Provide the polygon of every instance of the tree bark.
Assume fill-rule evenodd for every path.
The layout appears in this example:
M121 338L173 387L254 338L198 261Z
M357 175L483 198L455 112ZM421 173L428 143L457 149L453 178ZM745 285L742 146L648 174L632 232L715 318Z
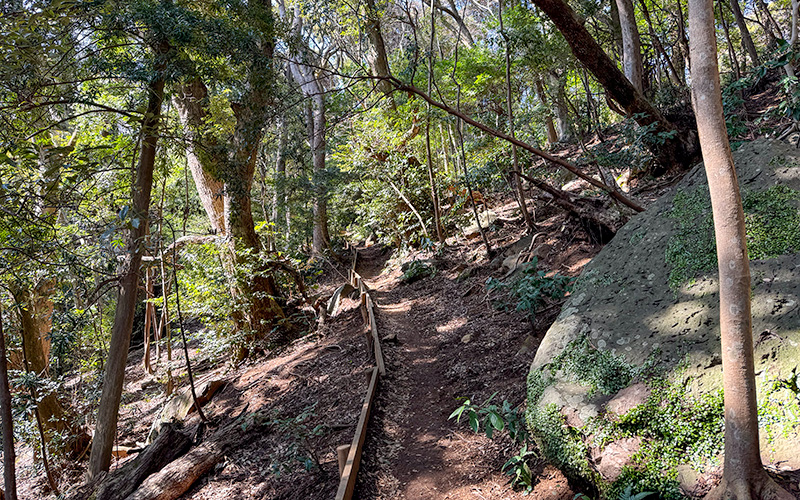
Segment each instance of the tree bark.
M11 407L11 398L8 374L8 370L2 313L2 304L0 304L0 421L2 425L3 455L3 471L5 493L5 497L9 500L17 500L16 477L15 462L16 458L15 451L15 441L13 433L13 421Z
M634 117L639 125L644 126L656 123L655 132L670 134L661 145L654 143L648 144L659 162L652 172L657 175L663 174L669 169L685 169L693 164L698 153L692 131L688 129L677 130L643 95L634 88L587 30L575 12L562 0L534 0L535 4L549 17L564 36L577 59L590 71L609 94L629 115Z
M545 118L545 125L548 144L552 145L558 142L558 135L554 124L552 115L550 112L550 108L545 90L541 80L537 78L535 82L539 98L543 105L548 111L547 115Z
M426 114L426 143L427 167L434 217L434 221L438 243L445 243L444 229L441 220L440 205L432 154L430 129L431 119L431 106L428 102ZM435 40L435 15L434 0L430 0L430 16L431 26L430 43L428 57L428 92L430 95L433 85L434 68L433 51Z
M759 57L749 30L747 26L739 4L737 0L730 0L730 6L737 24L740 30L742 39L742 43L748 54L754 67L759 65L760 63Z
M371 44L373 53L370 58L371 69L376 76L384 78L378 82L377 87L389 100L391 109L395 109L397 107L392 94L392 86L388 79L390 76L390 69L384 41L381 30L380 15L375 4L375 0L366 0L366 22L365 29Z
M248 93L244 97L243 104L231 104L236 123L232 137L219 139L206 125L208 93L207 87L198 77L182 86L175 100L181 121L190 138L187 154L188 162L202 203L216 234L230 238L228 247L221 250L234 301L240 305L232 315L238 331L249 331L249 338L265 338L273 329L275 321L285 317L275 298L277 290L271 277L260 272L254 259L261 249L261 243L255 229L251 206L251 193L258 147L262 138L266 107L265 82L252 82ZM236 265L249 264L255 266L251 275L243 278L236 276ZM242 256L240 250L246 250L248 255ZM250 74L251 79L259 78Z
M287 200L286 191L286 151L288 139L288 127L285 114L280 117L277 125L278 129L278 150L275 163L274 182L274 194L272 208L272 220L275 224L276 233L285 221L287 212L286 209Z
M315 74L310 60L310 50L304 46L293 55L294 59L288 62L292 77L300 89L305 98L309 100L309 111L307 121L309 143L311 150L314 176L313 183L315 192L312 207L313 215L312 254L319 255L330 246L330 237L328 232L327 209L327 189L322 175L325 170L326 152L326 131L325 96L323 84ZM296 5L291 30L297 42L302 44L302 21L300 9ZM282 15L286 20L286 13L282 9Z
M641 46L640 37L635 17L634 7L632 0L615 0L619 14L620 24L622 37L623 55L623 67L625 75L637 91L643 93L643 67L641 53Z
M718 4L721 22L726 40L729 57L734 74L735 79L737 80L741 78L741 72L735 48L731 40L728 24L725 18L723 8L722 0L718 0Z
M720 316L725 416L725 455L722 483L707 498L748 500L752 498L789 499L794 497L778 487L763 470L759 450L758 412L756 400L750 289L750 274L746 240L745 223L738 183L728 139L722 105L717 58L713 0L689 0L690 13L692 94L702 152L710 190L719 268L720 298Z
M562 142L567 142L571 140L572 136L569 121L569 112L567 106L566 100L565 81L556 72L552 71L547 74L550 81L550 87L553 94L553 109L558 140Z
M26 289L12 289L12 294L18 306L18 311L23 339L23 354L31 371L39 377L48 377L48 364L45 352L45 346L50 344L42 341L42 333L44 329L49 334L49 328L44 328L42 324L50 321L37 316L35 304L40 301L52 305L48 295ZM60 433L72 431L65 415L64 410L55 393L51 392L42 396L37 408L47 430Z
M504 30L502 5L504 0L499 0L499 14L500 32L504 39L505 54L506 103L509 126L509 133L511 137L516 138L513 108L512 101L511 66L510 41ZM512 185L521 214L529 230L534 231L535 226L526 205L525 195L522 183L518 177L513 176L512 181ZM521 171L519 163L517 147L512 144L512 172L518 175Z
M148 216L161 113L165 82L166 55L170 48L163 42L156 50L156 75L147 88L149 96L147 109L142 122L142 137L140 157L133 189L133 215L138 221L129 232L126 243L128 253L121 278L108 356L103 382L103 388L96 420L97 424L90 456L88 475L90 480L109 468L112 449L116 433L118 414L124 382L124 377L134 318L140 272L140 265L143 252L142 244L149 222Z

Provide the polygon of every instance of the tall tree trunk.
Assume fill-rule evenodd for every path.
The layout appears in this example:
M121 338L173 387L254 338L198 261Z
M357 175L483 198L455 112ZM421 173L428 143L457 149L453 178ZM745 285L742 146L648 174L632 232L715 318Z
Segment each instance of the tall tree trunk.
M275 165L274 180L274 194L272 206L272 220L276 225L275 230L278 231L281 224L285 224L286 214L286 151L288 140L288 126L285 114L280 116L277 124L278 132L278 148Z
M683 12L683 5L681 0L676 0L674 12L677 23L677 44L680 54L680 64L676 64L676 68L682 76L682 81L686 82L685 74L686 70L690 63L690 54L686 29Z
M504 30L502 5L504 0L499 0L499 12L500 30L505 42L505 68L506 90L506 100L507 114L509 125L509 135L516 139L512 99L511 70L511 60L509 39ZM519 206L521 214L529 230L533 231L536 229L530 214L527 209L524 190L520 177L517 175L512 175L512 186L515 192L515 197ZM515 174L521 173L516 145L512 145L512 172Z
M372 47L372 53L369 58L372 71L374 75L383 78L388 78L390 75L390 69L384 41L381 30L380 15L375 4L375 0L366 0L366 23L365 28ZM392 95L392 87L389 80L385 79L378 82L377 88L388 97L392 109L396 109L396 104Z
M649 145L659 163L652 172L658 176L670 168L683 169L692 165L698 153L691 129L678 130L639 92L631 84L608 57L598 43L587 30L575 12L562 0L534 0L535 5L544 11L564 36L578 60L589 70L608 93L628 114L635 117L639 125L644 126L655 124L654 133L665 133L671 135L661 144L653 143Z
M426 116L426 142L427 164L431 196L434 214L434 220L437 236L438 243L445 243L444 229L441 222L440 205L432 154L430 129L431 119L431 106L428 102ZM428 92L430 93L433 87L433 74L434 70L433 53L435 38L435 15L434 0L430 0L430 12L431 30L429 51L428 58Z
M42 323L46 321L37 313L36 302L41 301L52 305L48 294L43 294L24 289L12 289L12 294L17 305L23 339L23 354L31 371L39 377L48 377L48 358L44 347L50 343L44 343L41 338L43 330L49 335L49 329L42 328ZM51 392L42 395L38 405L38 410L48 430L60 433L70 432L71 428L65 415L64 410L55 393Z
M556 130L545 90L541 80L542 79L536 78L535 83L538 95L543 107L547 110L547 114L545 118L545 125L548 144L552 145L558 142L558 135Z
M15 460L15 441L13 431L13 422L11 406L11 398L8 374L7 358L3 325L2 310L2 304L0 304L0 421L2 425L3 457L3 469L5 496L6 500L17 500L16 479Z
M692 95L702 150L710 191L719 265L720 311L725 417L725 444L723 478L721 484L705 498L710 499L792 499L792 495L778 487L764 471L759 452L758 412L756 400L750 289L751 284L746 242L745 223L738 183L728 139L722 106L717 59L713 0L689 0L692 61Z
M140 157L132 192L133 206L132 217L139 221L130 230L126 239L127 254L120 283L107 363L104 375L102 392L96 419L97 423L89 461L88 476L90 481L109 468L112 449L116 434L118 415L137 298L141 259L143 252L142 243L149 224L149 210L162 104L164 93L167 52L171 49L163 42L156 50L156 75L147 88L149 96L147 109L142 122L142 136Z
M742 76L735 48L730 36L729 27L724 15L722 0L718 0L718 5L720 16L720 20L722 25L726 40L729 58L730 59L735 78L737 81Z
M633 85L638 92L643 92L643 69L641 53L641 46L640 37L635 17L634 7L632 0L615 0L619 14L622 38L623 52L623 64L624 74Z
M325 143L326 139L325 96L323 85L315 73L311 54L303 39L303 22L299 6L295 6L294 15L292 22L291 32L296 42L300 47L293 55L293 59L288 62L291 76L299 87L302 93L310 102L307 123L314 173L314 190L315 194L312 206L313 216L312 253L319 256L330 244L327 223L327 190L321 175L325 168ZM284 7L281 5L281 15L284 20L288 20ZM388 79L388 68L386 76Z
M220 139L206 125L208 94L206 86L198 77L180 88L175 101L181 121L190 140L187 149L187 159L202 204L217 235L230 237L227 247L220 250L234 301L238 306L232 316L238 331L248 331L248 338L265 338L272 332L275 325L285 315L274 298L279 293L270 274L262 272L254 260L261 249L261 242L256 232L252 212L251 192L258 148L262 137L266 104L265 89L252 85L243 105L231 104L236 121L233 137ZM253 273L247 276L237 276L236 268L241 265L253 265ZM247 352L241 351L238 356L244 356Z
M314 197L312 206L313 220L312 253L320 256L330 245L330 238L328 228L327 205L327 188L324 176L326 165L326 120L324 94L319 87L319 91L310 97L310 129L309 140L311 147L313 167L313 181Z
M730 6L737 24L740 30L742 39L742 43L748 54L754 67L759 65L760 63L759 57L749 30L746 24L746 22L741 10L738 0L730 0Z
M623 57L623 53L622 32L619 9L616 0L610 2L609 29L611 33L612 43L612 56L615 62L621 62Z
M570 141L572 137L569 120L569 113L566 100L565 81L554 72L550 71L548 75L550 86L552 92L553 104L552 108L555 119L556 130L559 141L566 142Z

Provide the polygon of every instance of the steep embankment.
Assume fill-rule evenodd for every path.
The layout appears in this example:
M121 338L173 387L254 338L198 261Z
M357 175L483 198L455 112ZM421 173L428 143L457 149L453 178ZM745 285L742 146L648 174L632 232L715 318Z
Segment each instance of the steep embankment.
M577 287L540 345L528 378L528 422L537 432L548 458L570 474L589 479L603 489L613 482L615 491L630 483L635 491L659 491L668 496L703 494L713 480L722 445L721 377L715 249L707 185L702 164L645 212L632 219L584 270ZM800 469L800 400L796 391L781 385L781 380L791 380L800 360L800 198L800 151L777 140L760 140L745 145L734 154L747 216L753 287L753 313L763 458L780 470Z

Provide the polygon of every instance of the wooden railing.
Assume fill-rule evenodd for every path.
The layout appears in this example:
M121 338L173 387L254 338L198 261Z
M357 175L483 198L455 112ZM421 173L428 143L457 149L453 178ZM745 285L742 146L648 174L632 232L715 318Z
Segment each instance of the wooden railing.
M335 500L351 500L354 492L356 477L360 465L362 450L366 435L368 421L377 389L379 377L385 375L386 371L375 315L376 306L370 292L363 279L356 271L358 253L356 249L350 271L350 284L360 293L362 317L370 331L368 335L368 347L375 361L375 367L370 370L370 380L355 433L351 444L339 447L340 469L340 483Z

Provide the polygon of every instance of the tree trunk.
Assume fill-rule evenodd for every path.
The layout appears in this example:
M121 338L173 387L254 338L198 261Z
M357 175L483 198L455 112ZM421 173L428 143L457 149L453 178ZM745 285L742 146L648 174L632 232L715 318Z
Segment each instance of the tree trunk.
M552 145L558 142L558 135L554 124L552 115L550 112L550 108L543 84L538 77L535 81L538 96L544 107L544 108L548 110L547 115L545 118L545 123L547 139L549 145Z
M330 246L330 240L327 221L327 191L322 174L325 169L326 125L325 108L325 96L322 81L315 75L313 66L310 60L311 54L307 47L303 46L300 50L293 54L294 59L288 62L291 76L299 87L304 97L310 101L307 121L309 144L311 149L314 174L314 199L312 204L313 218L312 254L319 255ZM302 44L302 17L298 6L296 5L291 30L298 43ZM286 12L281 8L282 16L287 20Z
M45 352L45 346L50 344L42 341L42 330L49 334L49 328L42 328L42 323L46 321L41 316L37 317L35 303L39 300L52 305L48 294L33 293L29 290L12 289L12 294L17 304L23 342L24 357L28 360L29 369L39 377L48 377L48 364ZM64 410L55 393L51 392L42 396L37 408L47 430L60 433L65 432L70 432L71 428L64 414Z
M373 52L370 56L370 65L374 75L383 78L388 78L390 75L390 69L384 41L382 35L380 19L380 14L377 10L374 0L366 0L366 22L365 27ZM389 80L385 79L378 82L377 88L389 98L391 108L395 110L396 104L392 95L392 87Z
M631 0L615 0L619 14L623 49L623 64L624 74L633 85L638 92L643 92L643 67L642 62L640 37L635 17L634 7Z
M676 86L680 86L684 83L681 75L678 74L669 56L666 52L655 30L646 4L646 0L640 0L641 9L647 23L649 35L658 55L664 60L671 83Z
M605 53L602 48L586 29L580 19L567 3L562 0L534 0L535 5L544 11L564 36L576 57L595 77L608 93L630 116L634 116L640 126L656 125L654 132L670 134L660 146L656 141L648 144L659 162L653 171L655 175L663 174L669 169L684 169L690 167L694 162L698 153L691 129L678 130L640 93L632 85Z
M511 60L509 40L504 30L502 6L504 0L499 0L499 14L500 30L505 42L505 63L506 97L507 114L509 125L509 133L511 137L516 138L512 100L511 69ZM512 186L515 192L515 197L519 206L521 214L529 230L534 231L535 226L526 205L525 195L521 180L518 176L512 174ZM521 172L519 163L517 147L512 144L512 173L517 174Z
M736 50L731 40L728 24L725 18L723 8L722 0L718 0L718 4L720 15L720 20L722 25L726 40L729 57L736 81L742 77L738 60L736 53Z
M753 67L758 66L760 62L754 43L749 30L747 26L739 4L737 0L730 0L730 6L737 24L740 30L743 45L750 57Z
M432 154L430 129L431 119L431 106L428 102L426 114L426 143L427 167L434 217L434 221L438 243L445 243L444 229L441 222L440 205ZM430 93L433 86L433 76L434 68L433 51L435 40L435 17L434 0L430 0L430 15L431 27L430 42L428 58L428 92Z
M327 188L324 176L326 165L326 122L324 94L321 89L311 97L311 132L309 138L312 152L314 197L313 204L313 227L312 252L317 255L321 255L330 245L330 238L328 228L327 205Z
M565 81L555 73L551 71L548 75L551 91L554 93L553 98L553 110L555 118L555 122L558 141L567 142L571 140L571 132L569 124L569 112L567 108L565 86Z
M13 422L11 406L11 398L8 375L7 359L2 314L2 304L0 304L0 421L2 424L3 460L5 497L9 500L17 500L15 461L15 441L13 433Z
M286 122L286 115L281 115L277 124L279 137L278 146L278 150L275 164L274 181L274 195L272 207L272 220L275 224L275 232L279 230L280 225L285 223L287 198L286 193L286 151L288 139L288 125Z
M610 1L609 31L611 32L612 44L612 54L613 58L617 63L622 61L623 48L622 39L622 33L619 10L616 1Z
M682 76L682 81L686 81L685 75L686 69L690 63L690 54L683 12L683 5L681 0L676 0L675 5L675 16L677 23L677 44L680 54L679 59L679 64L676 64L676 69Z
M187 149L188 162L202 203L216 235L231 237L228 246L221 249L225 271L228 277L234 302L241 306L232 315L238 331L250 331L248 338L265 338L273 329L275 321L285 317L274 297L278 294L271 276L260 272L254 259L262 247L253 221L251 193L258 147L261 141L264 122L265 97L261 95L266 89L253 87L251 92L245 95L245 105L231 104L236 121L233 137L220 139L207 129L206 119L207 115L208 91L205 85L198 77L181 87L175 100L181 121L190 139ZM243 264L254 265L252 275L237 278L236 267Z
M124 382L124 377L134 318L140 272L140 264L143 250L141 245L149 223L148 215L162 104L164 94L167 45L162 42L156 53L157 63L156 76L147 87L149 96L147 109L142 122L142 137L140 157L133 189L133 216L139 221L129 232L126 243L128 253L121 278L107 362L103 382L103 388L96 419L97 423L89 461L88 476L90 480L109 468L112 449L116 434L118 414Z
M746 242L745 223L738 183L728 139L722 105L717 58L713 0L689 0L692 62L692 93L700 140L710 191L719 266L720 300L720 328L721 332L725 418L725 456L722 483L706 498L747 500L754 498L790 500L793 496L781 489L769 478L762 466L759 449L758 412L756 401L750 289L751 284Z

